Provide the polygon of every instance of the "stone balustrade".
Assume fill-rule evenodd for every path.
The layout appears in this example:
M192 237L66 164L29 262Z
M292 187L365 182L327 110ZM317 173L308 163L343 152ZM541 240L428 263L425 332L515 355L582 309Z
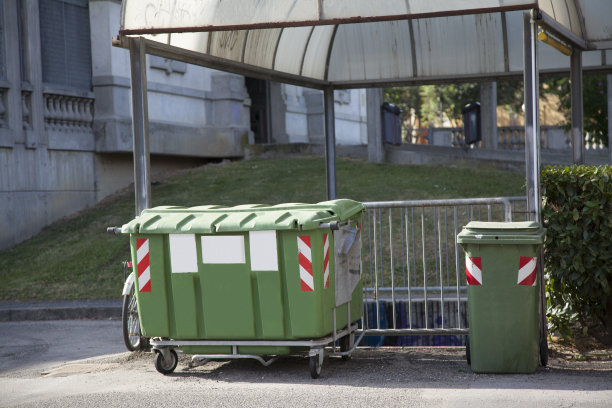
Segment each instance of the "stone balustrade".
M56 132L92 132L94 99L89 97L78 96L55 93L44 93L44 113L45 127L47 131Z
M406 142L404 139L404 143L423 143L424 141L429 145L460 147L464 147L463 138L463 128L459 127L445 127L441 128L406 129L406 134L412 134L412 142ZM551 151L565 151L571 149L571 140L569 131L559 126L541 126L541 149ZM498 128L498 150L524 150L525 146L525 131L523 126L502 126ZM594 141L591 136L587 133L585 143L585 149L589 151L603 151L608 149L602 143ZM473 148L481 148L480 143L473 145Z

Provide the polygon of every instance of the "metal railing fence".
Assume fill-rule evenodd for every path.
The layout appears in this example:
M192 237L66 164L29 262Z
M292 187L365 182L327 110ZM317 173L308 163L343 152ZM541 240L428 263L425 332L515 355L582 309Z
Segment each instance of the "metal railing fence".
M522 221L527 219L526 197L484 198L377 202L365 202L366 211L362 227L362 260L364 303L364 323L367 336L452 335L458 336L467 334L467 291L464 271L465 259L456 241L456 236L464 225L473 220L490 221Z

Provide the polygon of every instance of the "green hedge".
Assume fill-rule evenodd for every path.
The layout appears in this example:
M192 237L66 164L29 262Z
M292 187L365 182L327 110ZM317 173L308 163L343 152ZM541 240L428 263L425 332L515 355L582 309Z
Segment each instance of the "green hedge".
M612 166L573 166L569 167L549 167L543 170L541 177L543 200L542 216L544 224L547 229L544 256L547 285L548 317L551 328L567 335L571 333L571 327L578 323L584 324L585 329L591 323L603 324L607 330L608 336L612 336Z

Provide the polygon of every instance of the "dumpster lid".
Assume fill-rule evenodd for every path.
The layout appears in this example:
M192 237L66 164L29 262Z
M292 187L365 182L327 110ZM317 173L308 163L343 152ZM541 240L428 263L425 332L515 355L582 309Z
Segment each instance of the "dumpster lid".
M122 233L205 233L234 232L258 230L306 230L318 228L320 223L326 223L334 221L342 221L364 210L364 206L358 202L346 199L340 199L314 204L288 203L271 206L260 204L251 204L228 207L209 205L193 207L162 206L144 210L141 215L122 227Z
M456 240L460 244L469 244L473 243L486 244L502 244L506 243L525 244L539 244L543 243L545 232L546 230L538 223L534 221L520 222L491 222L473 221L468 223L458 235Z
M475 221L471 221L463 228L474 231L479 230L500 230L504 232L516 231L525 232L535 232L541 229L541 224L534 221L516 222L491 222Z

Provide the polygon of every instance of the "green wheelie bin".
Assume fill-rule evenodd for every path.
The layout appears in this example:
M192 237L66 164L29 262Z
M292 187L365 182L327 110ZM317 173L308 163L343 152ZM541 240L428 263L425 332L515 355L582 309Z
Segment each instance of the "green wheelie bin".
M150 337L156 356L155 367L163 374L171 373L176 366L176 350L200 356L200 364L215 358L254 358L267 365L272 361L263 358L309 351L312 376L319 376L325 346L338 342L344 357L354 346L354 332L363 313L361 271L361 218L364 207L361 203L344 199L313 204L249 205L236 206L160 207L144 210L141 215L122 227L122 233L130 234L133 263L136 267L136 291L140 324L144 336Z
M458 234L457 241L466 252L466 274L468 298L469 337L466 347L466 355L473 371L487 373L530 373L535 371L540 361L545 361L546 339L540 336L541 312L540 283L538 277L538 261L546 230L537 222L484 222L472 221Z

